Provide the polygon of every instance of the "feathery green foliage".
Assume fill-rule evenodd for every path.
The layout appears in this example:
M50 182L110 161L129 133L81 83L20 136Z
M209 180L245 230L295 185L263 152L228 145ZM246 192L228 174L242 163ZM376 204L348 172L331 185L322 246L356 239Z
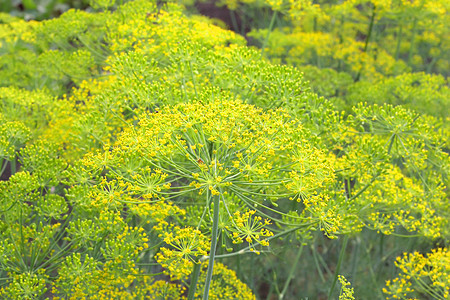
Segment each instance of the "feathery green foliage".
M56 19L30 23L2 15L0 70L0 176L0 251L0 295L6 299L106 299L253 299L273 295L283 298L328 295L350 300L354 295L342 273L351 280L357 294L364 287L373 295L382 293L383 280L390 279L384 292L395 299L414 284L402 285L410 269L421 278L429 278L425 287L416 284L414 293L448 296L448 269L435 273L421 272L415 255L396 262L403 272L395 280L380 264L394 261L404 240L411 241L408 250L430 250L430 265L441 266L435 262L449 251L434 246L446 246L450 236L448 190L448 129L443 124L442 106L446 107L447 89L441 76L422 73L399 74L391 78L374 77L371 86L361 80L346 88L347 83L371 65L349 62L338 72L309 67L303 69L337 79L321 90L329 97L348 97L335 104L311 91L300 69L272 63L262 57L260 50L246 46L244 37L212 25L206 18L185 16L181 5L170 2L160 5L151 1L139 0L95 13L71 10ZM298 273L306 271L318 280L299 291L290 283L299 281ZM356 13L354 5L338 7L340 15L344 8ZM383 90L386 86L399 87L395 94ZM286 8L270 2L274 10L281 13ZM371 104L359 103L361 93ZM429 115L413 111L423 107ZM410 103L408 92L418 99ZM287 259L295 256L292 269ZM342 292L334 288L339 279ZM408 102L409 107L392 106ZM268 55L273 55L269 39ZM386 102L379 99L385 92ZM345 88L345 93L333 92ZM357 262L366 258L367 264Z

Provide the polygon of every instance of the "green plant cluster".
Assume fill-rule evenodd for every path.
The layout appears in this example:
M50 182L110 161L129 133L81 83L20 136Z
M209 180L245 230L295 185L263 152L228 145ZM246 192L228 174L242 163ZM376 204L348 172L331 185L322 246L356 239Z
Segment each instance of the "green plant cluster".
M353 300L353 290L341 273L354 282L360 269L358 258L376 259L368 247L363 256L358 254L363 240L380 239L379 264L389 259L394 266L399 241L412 240L410 250L434 248L431 265L448 255L449 224L447 131L441 119L389 104L358 104L348 113L313 92L298 68L271 63L262 57L260 50L246 46L244 37L216 26L205 17L185 15L183 5L139 0L95 13L72 10L53 20L27 22L4 14L0 15L0 212L0 296L4 299L256 299L277 295L280 299L302 296L317 297L322 294ZM399 292L448 297L449 270L420 276L429 278L424 289L402 286ZM297 273L303 261L316 263L309 271L317 274L322 289L304 283L305 290L296 290ZM367 289L381 294L387 274L377 275L369 263ZM344 257L354 240L352 268L346 268ZM263 277L265 265L272 267L270 281ZM293 255L293 264L272 260ZM397 296L390 282L384 294ZM397 261L398 266L410 262L406 259ZM114 5L104 2L102 8ZM335 289L338 280L343 287Z
M0 4L0 12L4 12L16 17L19 17L28 20L43 20L58 17L63 13L70 9L99 10L115 7L116 1L112 0L3 0ZM116 2L124 3L125 1L121 0Z
M348 110L358 102L365 101L372 103L390 103L394 105L405 105L416 111L439 117L447 117L441 113L449 110L449 92L447 79L449 67L450 42L448 35L450 22L447 2L422 0L412 1L373 0L323 1L224 0L216 3L228 7L235 19L239 17L240 23L231 27L241 32L246 28L250 28L248 35L256 43L264 48L265 53L273 62L294 65L305 73L305 77L319 95L332 99L338 106Z
M86 8L86 1L82 0L5 0L0 3L0 12L4 12L8 13L13 16L20 17L29 20L41 20L59 16L64 12L71 8L75 8L79 9Z

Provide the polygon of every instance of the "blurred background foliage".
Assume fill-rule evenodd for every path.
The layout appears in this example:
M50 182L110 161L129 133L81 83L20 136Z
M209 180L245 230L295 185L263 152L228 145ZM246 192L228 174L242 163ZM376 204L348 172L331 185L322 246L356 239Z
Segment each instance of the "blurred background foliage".
M6 12L13 16L24 18L26 20L40 20L52 18L56 17L60 15L64 12L71 8L82 9L89 9L89 0L0 0L0 12Z
M214 18L219 18L229 28L245 36L250 44L263 48L263 52L272 62L292 65L303 71L315 92L334 101L340 107L347 110L360 101L371 103L387 102L396 105L406 105L419 112L441 117L450 109L448 82L450 50L450 18L448 1L431 1L427 0L405 1L367 1L363 0L341 1L324 1L224 0L218 1L193 3L187 0L186 5ZM371 95L381 93L376 101ZM413 99L406 100L411 95Z

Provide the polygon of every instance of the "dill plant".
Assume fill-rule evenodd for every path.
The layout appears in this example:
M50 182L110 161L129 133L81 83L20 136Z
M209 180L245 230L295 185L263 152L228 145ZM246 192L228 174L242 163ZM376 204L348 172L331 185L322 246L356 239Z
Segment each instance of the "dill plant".
M298 69L270 63L262 58L259 50L246 47L244 39L232 32L217 28L204 19L184 17L182 7L170 2L159 8L154 2L141 0L127 3L116 10L93 13L70 11L55 20L28 23L3 16L1 43L3 52L1 81L2 89L0 140L2 171L8 167L12 173L1 184L1 296L7 299L52 297L56 298L179 299L187 298L254 299L262 281L271 282L267 294L285 298L301 295L337 295L336 283L341 282L340 298L352 299L352 292L342 274L359 287L358 275L368 272L370 284L364 286L379 295L385 277L379 265L400 253L398 244L407 235L412 250L424 239L445 244L448 239L448 200L445 186L448 174L445 134L438 120L400 107L358 104L348 115L338 111L333 104L311 92ZM299 281L302 270L317 274L317 286ZM406 257L396 263L404 273L408 273ZM267 264L276 278L264 278ZM386 295L396 294L389 281ZM260 264L262 272L246 272ZM291 267L284 263L289 256L294 258ZM355 64L353 72L361 71L361 65ZM440 277L432 276L432 281L441 282ZM357 259L367 259L367 267ZM420 283L415 290L422 293ZM293 284L304 287L298 291Z

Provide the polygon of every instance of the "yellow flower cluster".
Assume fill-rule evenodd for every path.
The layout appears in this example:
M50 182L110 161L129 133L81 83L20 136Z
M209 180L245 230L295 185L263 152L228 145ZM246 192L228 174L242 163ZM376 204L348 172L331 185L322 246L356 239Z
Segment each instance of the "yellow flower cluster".
M382 291L391 299L403 299L415 297L419 299L425 297L430 297L434 299L448 299L450 291L450 251L446 248L436 248L425 256L418 252L410 253L406 253L401 257L397 257L396 265L402 272L394 279L386 282L386 287Z
M16 152L20 149L29 141L31 137L31 133L29 129L22 122L16 121L9 122L5 121L0 127L0 142L2 146L0 155L1 159L13 160L16 155Z
M35 299L39 297L45 293L47 289L46 284L48 277L42 271L36 273L30 272L26 272L19 274L9 274L12 279L10 283L5 287L0 288L0 296L4 299L12 300L13 299Z
M188 19L182 16L181 7L169 2L164 10L155 11L156 5L150 1L143 1L141 0L128 3L120 7L120 11L108 20L108 25L114 28L108 36L107 40L111 50L114 52L121 52L128 49L134 49L149 54L153 57L158 57L165 56L166 58L171 56L171 52L178 51L178 44L180 40L190 36L191 42L199 42L208 46L218 46L227 42L243 44L244 42L242 38L230 31L224 30L200 20L193 18ZM120 22L121 18L128 18L129 22ZM168 28L161 31L161 27ZM195 35L191 35L190 32L195 32Z
M237 9L239 15L257 16L253 23L241 25L253 28L248 35L256 39L265 47L264 53L274 62L280 62L294 65L301 69L314 67L327 79L312 78L311 83L315 91L320 93L323 84L336 79L335 75L328 73L329 68L351 77L354 82L341 86L336 86L331 96L347 103L346 89L364 83L369 85L386 80L395 80L394 76L409 74L415 76L420 72L448 74L448 59L444 59L443 52L448 52L449 42L448 36L449 24L448 6L442 1L406 1L374 0L370 1L351 0L338 3L331 1L322 1L318 4L314 4L310 1L274 1L234 1L233 9ZM420 96L413 100L408 100L408 105L425 107L434 114L441 114L441 109L434 107L426 107L427 96ZM261 7L270 7L274 12L271 20ZM358 101L366 100L364 94L359 96ZM386 99L381 94L376 99ZM447 83L440 86L445 88Z
M168 282L164 280L158 280L153 282L145 282L141 283L146 287L146 291L141 295L137 295L136 299L140 296L144 298L149 297L152 299L162 300L165 299L185 299L185 293L186 288L185 287L175 283Z
M213 299L218 300L222 299L239 300L255 300L256 298L248 286L245 284L237 277L235 272L223 264L216 262L214 266L213 275L213 279L210 290L209 299ZM204 269L207 267L208 263L203 263L201 267L202 269L199 279L200 282L204 282L205 274ZM196 297L201 297L201 293L203 292L203 284L199 284L196 293Z
M256 211L252 210L246 212L242 214L237 210L234 214L233 219L235 226L234 231L232 235L233 239L233 243L239 244L243 242L244 240L251 245L253 245L255 242L260 244L263 246L268 246L269 242L264 238L273 236L274 233L263 227L271 224L270 220L266 219L261 223L262 218L260 216L256 216L252 218ZM261 252L255 250L253 246L251 246L249 250L258 254Z
M173 279L178 280L187 277L191 272L194 263L198 263L198 260L203 256L207 255L207 250L209 246L209 242L206 236L203 235L202 232L196 229L188 227L182 228L177 227L171 232L164 232L163 239L166 244L172 247L172 250L164 247L157 254L157 260L165 270L165 273L169 275Z
M355 298L353 295L354 291L353 288L349 287L350 286L350 282L348 282L344 276L340 275L338 275L338 279L342 286L341 287L340 295L339 296L339 300L354 300Z

